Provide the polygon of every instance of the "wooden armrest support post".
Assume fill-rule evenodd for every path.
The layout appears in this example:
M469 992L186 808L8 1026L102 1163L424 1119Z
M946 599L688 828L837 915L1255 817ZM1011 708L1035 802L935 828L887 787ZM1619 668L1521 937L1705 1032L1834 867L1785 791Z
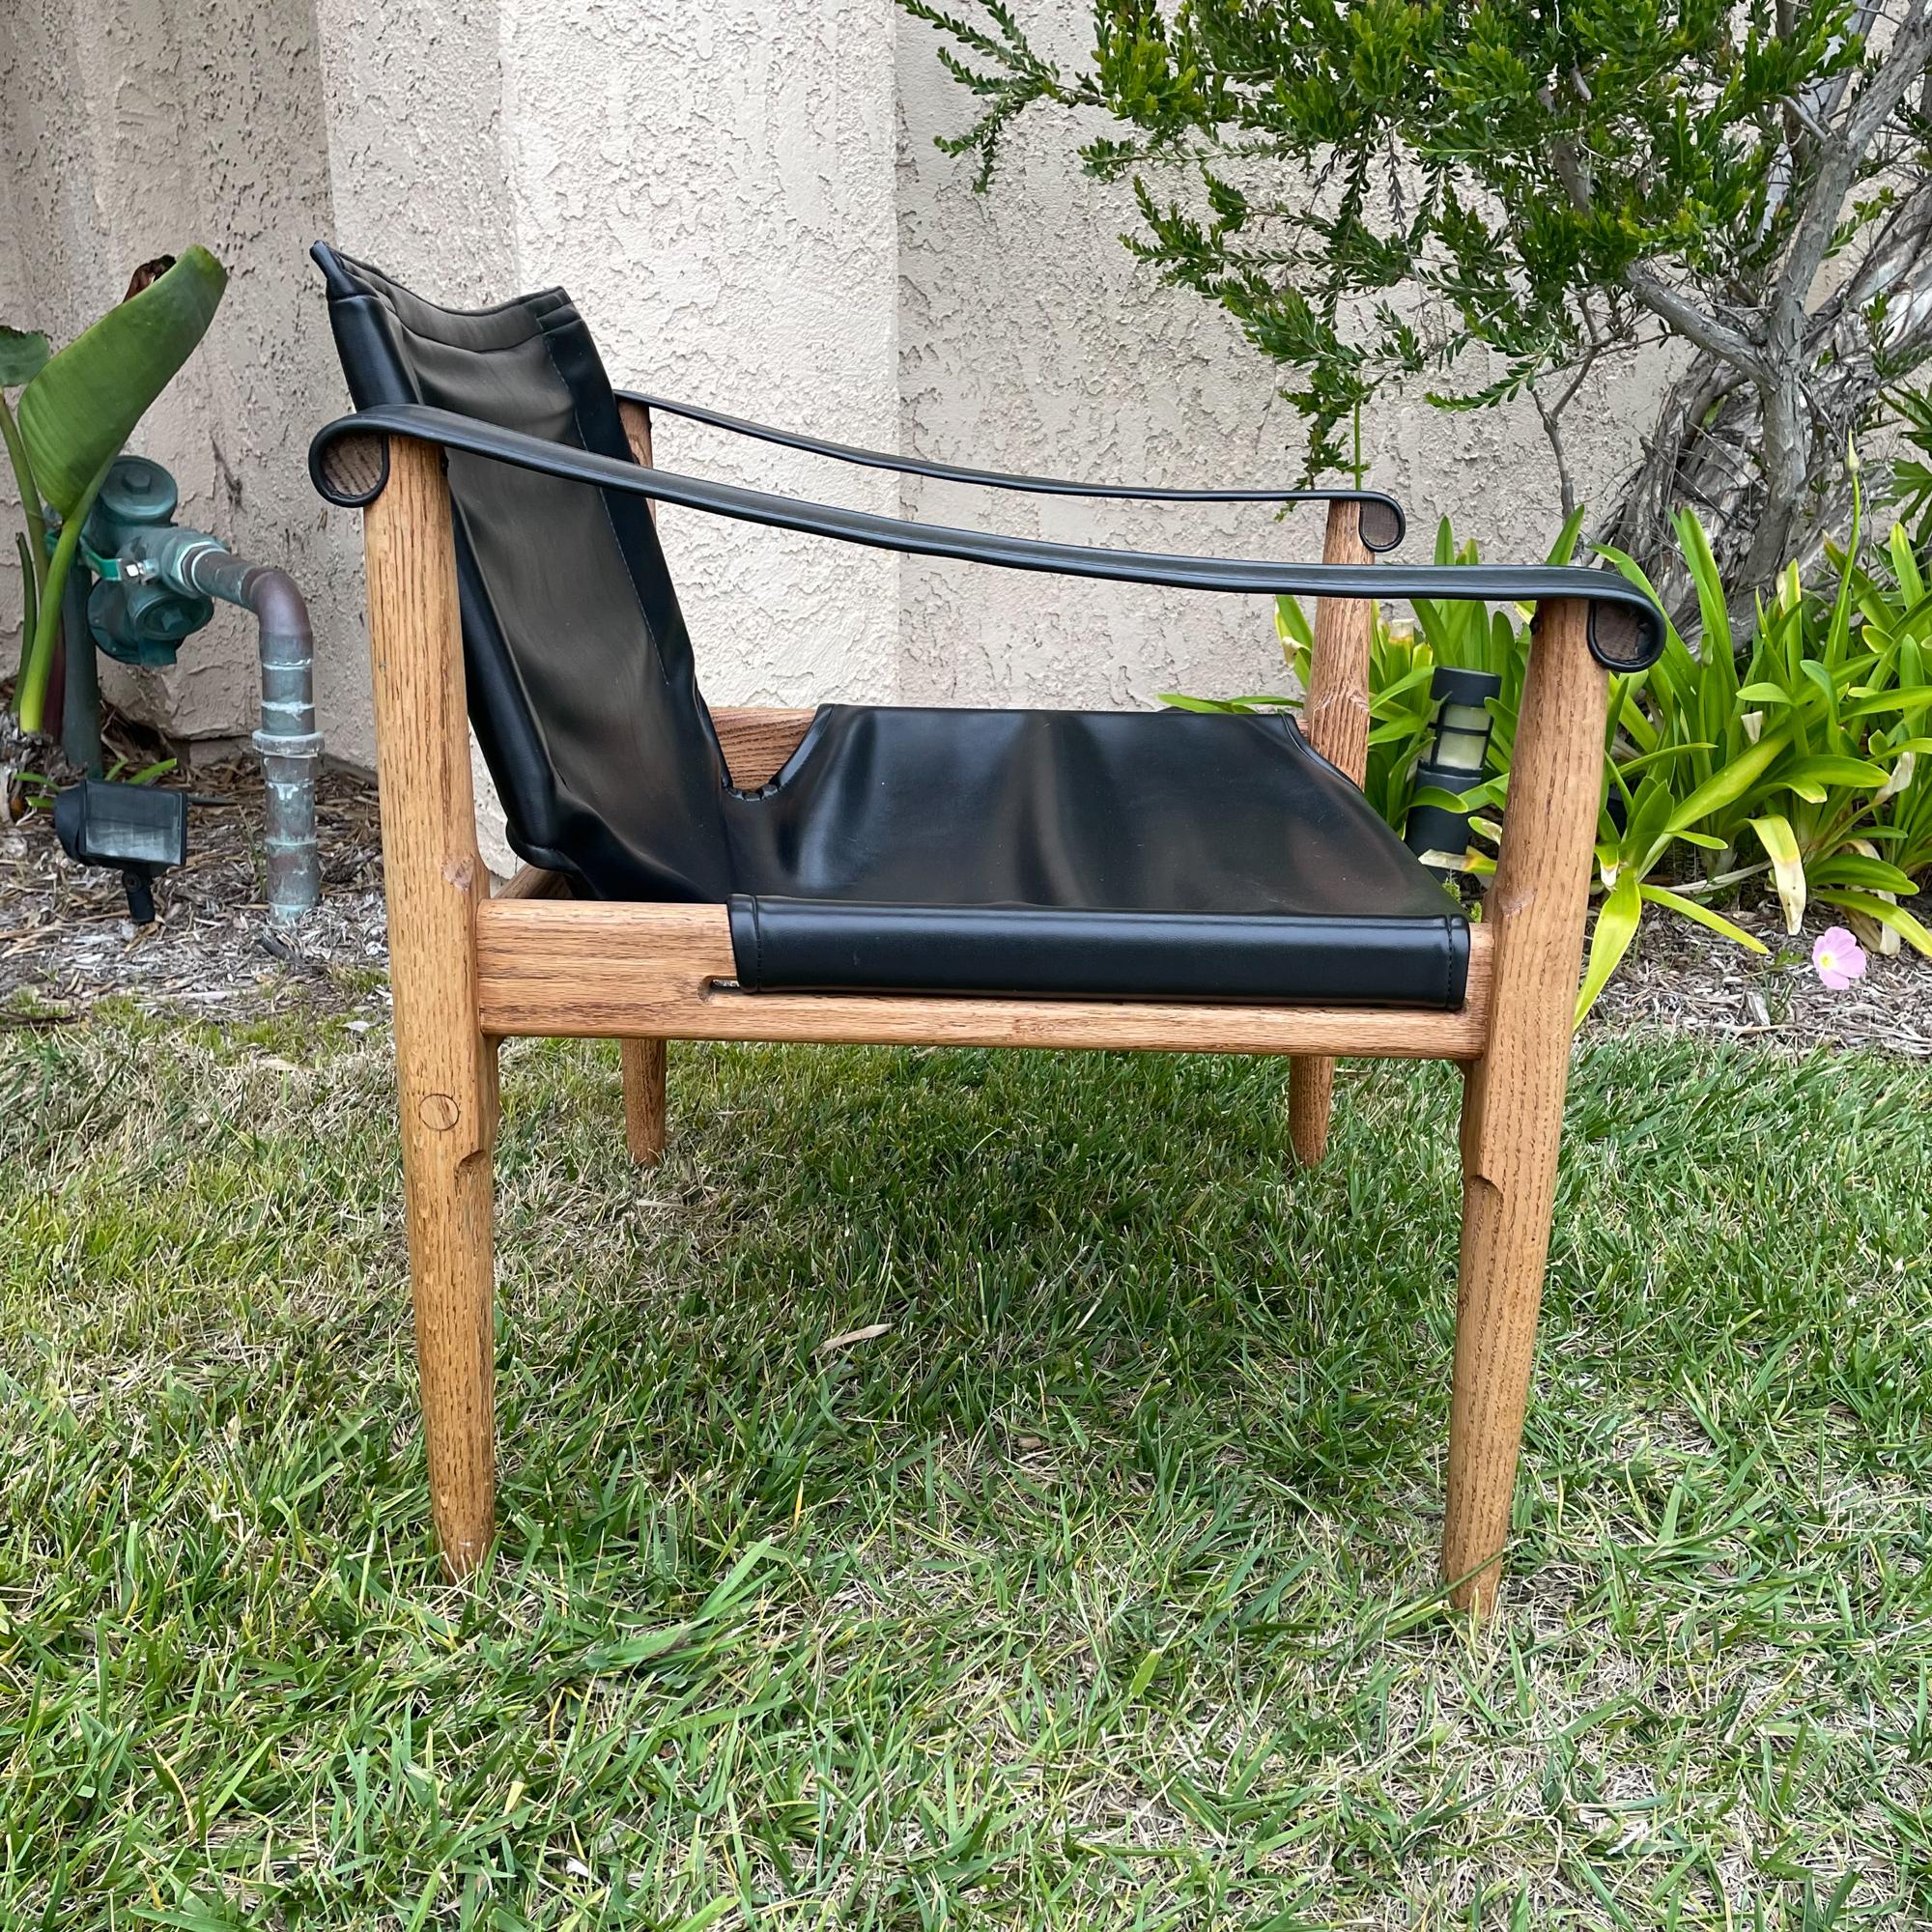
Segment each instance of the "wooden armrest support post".
M1302 713L1303 729L1312 747L1359 787L1365 780L1370 718L1369 677L1375 609L1368 599L1324 598L1317 602L1309 678ZM1290 1082L1290 1139L1295 1160L1305 1168L1319 1164L1325 1152L1332 1108L1334 1061L1325 1058L1297 1058L1292 1065ZM1367 564L1375 559L1362 538L1360 503L1340 500L1329 507L1323 548L1323 563Z
M1575 600L1539 607L1516 738L1497 869L1486 900L1483 929L1494 935L1492 1020L1486 1051L1467 1067L1461 1133L1463 1205L1442 1571L1458 1605L1486 1613L1495 1598L1510 1519L1548 1249L1603 775L1608 678L1586 647L1587 608Z
M668 1044L663 1038L645 1037L620 1040L620 1065L627 1148L635 1164L652 1168L662 1162L668 1141ZM619 399L619 414L633 457L641 467L652 467L655 458L649 407L627 397ZM658 519L658 505L654 499L647 505L654 526ZM721 749L737 783L728 748L721 744Z
M732 784L739 790L757 790L770 781L795 750L814 715L810 709L714 707L711 714ZM642 467L652 467L654 450L650 410L635 397L622 396L617 405L633 458ZM654 500L648 505L654 523L659 511Z

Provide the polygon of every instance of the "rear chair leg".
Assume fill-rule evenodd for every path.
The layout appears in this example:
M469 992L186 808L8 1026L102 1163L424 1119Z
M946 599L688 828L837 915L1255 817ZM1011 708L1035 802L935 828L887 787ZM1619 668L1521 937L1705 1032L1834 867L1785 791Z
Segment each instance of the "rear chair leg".
M667 1042L661 1038L626 1038L620 1042L626 1138L631 1158L639 1167L654 1167L663 1161L667 1140Z
M1298 1057L1291 1062L1289 1119L1291 1145L1295 1162L1302 1167L1314 1167L1323 1159L1330 1126L1335 1063L1331 1058Z
M1485 911L1496 930L1492 1020L1486 1053L1466 1068L1462 1125L1463 1207L1441 1573L1456 1606L1486 1616L1499 1591L1551 1223L1576 998L1602 779L1607 687L1586 645L1587 607L1567 600L1542 607L1527 669L1498 867Z

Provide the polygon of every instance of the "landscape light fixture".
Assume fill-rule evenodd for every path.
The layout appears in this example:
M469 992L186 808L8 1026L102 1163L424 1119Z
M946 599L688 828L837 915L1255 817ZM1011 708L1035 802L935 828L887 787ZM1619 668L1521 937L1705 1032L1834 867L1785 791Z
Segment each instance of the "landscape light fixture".
M1501 681L1496 674L1438 666L1434 672L1430 692L1435 707L1432 724L1433 742L1416 768L1414 778L1417 790L1428 787L1461 795L1481 781L1493 724L1486 701L1500 695ZM1418 805L1408 812L1405 843L1425 865L1441 871L1460 870L1468 843L1470 813L1445 806Z
M69 856L80 864L115 868L122 872L131 920L139 926L153 923L156 914L151 881L159 872L185 863L187 794L182 790L89 779L57 793L53 812L56 834Z

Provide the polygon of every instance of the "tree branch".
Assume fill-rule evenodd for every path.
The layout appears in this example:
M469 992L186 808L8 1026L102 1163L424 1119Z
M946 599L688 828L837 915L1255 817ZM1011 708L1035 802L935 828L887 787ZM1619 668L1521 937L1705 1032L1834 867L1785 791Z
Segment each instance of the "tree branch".
M1708 314L1662 280L1645 263L1627 264L1621 274L1624 284L1640 302L1692 343L1749 375L1755 381L1770 380L1771 367L1756 343L1740 330Z
M1767 379L1770 367L1747 336L1705 312L1657 275L1645 263L1631 263L1622 271L1622 282L1640 302L1695 345L1751 374L1754 380ZM1587 215L1593 208L1590 183L1572 142L1558 138L1548 145L1551 164L1577 211ZM1538 94L1544 107L1554 110L1554 99L1547 87Z
M1559 487L1560 509L1566 524L1577 506L1575 482L1560 426L1561 403L1553 408L1546 404L1532 384L1527 390L1541 419L1555 463Z
M1852 98L1846 120L1820 143L1818 170L1805 189L1789 246L1772 294L1772 329L1795 330L1842 216L1844 205L1865 154L1932 58L1932 0L1914 0L1877 71Z

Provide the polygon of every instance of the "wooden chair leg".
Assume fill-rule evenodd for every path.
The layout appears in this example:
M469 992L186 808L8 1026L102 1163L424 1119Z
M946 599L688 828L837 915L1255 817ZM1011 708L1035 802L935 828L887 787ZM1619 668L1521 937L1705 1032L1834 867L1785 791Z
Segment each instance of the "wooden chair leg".
M1291 1061L1289 1114L1291 1147L1297 1166L1312 1167L1323 1160L1330 1126L1335 1063L1331 1058L1301 1058Z
M1544 607L1530 656L1510 782L1503 843L1485 916L1495 931L1495 980L1489 1046L1466 1069L1462 1129L1463 1205L1442 1566L1454 1605L1485 1616L1496 1601L1509 1524L1549 1235L1603 763L1607 680L1587 653L1585 606L1564 601Z
M410 1263L432 1509L446 1570L460 1577L481 1562L492 1537L495 1479L492 1198L497 1080L495 1045L478 1025L476 907L488 895L488 876L476 848L449 503L437 450L394 438L386 485L367 509L365 531L382 823Z
M493 1135L462 1132L467 1122L494 1114L494 1091L480 1083L458 1098L420 1065L434 1056L406 1049L399 1053L405 1167L406 1208L418 1371L433 1516L445 1569L452 1577L465 1577L482 1561L494 1533L494 1380Z
M667 1139L667 1042L661 1038L626 1038L620 1042L626 1138L632 1159L638 1166L654 1167L663 1161Z
M1554 1137L1560 1130L1560 1108L1492 1099L1495 1079L1486 1060L1466 1069L1463 1121L1463 1198L1442 1568L1453 1605L1484 1617L1499 1594L1534 1350L1555 1180ZM1508 1117L1508 1135L1496 1135L1485 1125L1499 1113ZM1546 1159L1534 1142L1547 1136L1552 1155Z
M1317 605L1309 682L1303 708L1302 725L1312 746L1359 786L1365 778L1370 723L1368 684L1375 610L1366 600L1324 598ZM1325 1152L1331 1111L1335 1062L1324 1058L1296 1058L1291 1065L1290 1137L1295 1161L1304 1167L1319 1164ZM1359 504L1340 501L1330 507L1323 546L1323 563L1367 564L1374 559L1361 538Z

